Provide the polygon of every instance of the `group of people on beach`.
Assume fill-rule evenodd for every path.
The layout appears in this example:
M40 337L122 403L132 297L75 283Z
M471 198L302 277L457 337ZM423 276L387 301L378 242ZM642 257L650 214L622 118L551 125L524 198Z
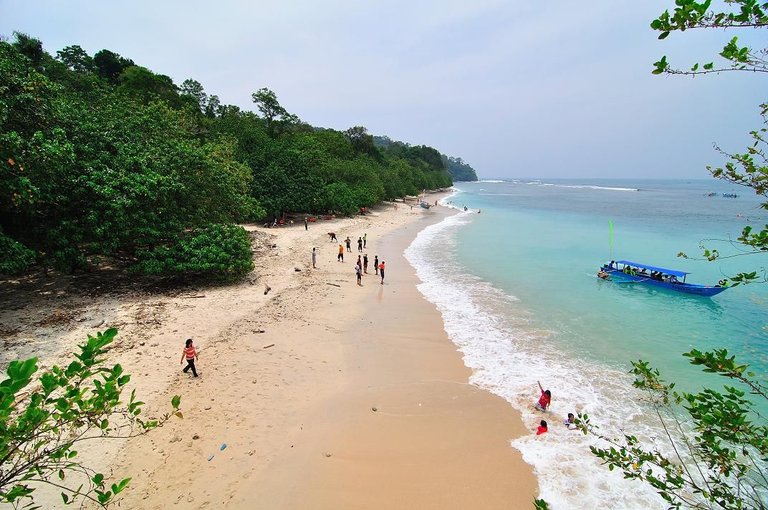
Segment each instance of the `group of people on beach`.
M362 255L358 255L354 270L356 275L357 286L362 286L362 275L368 274L369 258L367 252ZM352 242L349 236L342 242L338 246L337 262L344 262L344 256L345 252L351 252ZM380 284L384 284L385 261L379 262L378 255L375 255L373 264L376 275L381 276ZM358 237L357 243L358 251L362 253L367 246L367 232ZM312 267L316 269L316 248L313 248L312 255ZM337 241L336 232L327 232L330 241Z
M538 401L534 404L534 408L539 411L547 412L551 402L552 395L549 389L545 390L539 381L537 381L541 393ZM573 413L568 413L566 418L563 422L567 429L572 430L576 429L578 427L575 423L575 417ZM548 425L546 420L541 420L539 425L536 431L536 435L541 435L548 432Z

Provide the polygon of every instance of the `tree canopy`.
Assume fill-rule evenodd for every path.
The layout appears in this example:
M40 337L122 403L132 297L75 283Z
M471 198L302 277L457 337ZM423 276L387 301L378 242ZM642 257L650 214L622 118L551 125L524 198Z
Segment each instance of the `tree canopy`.
M381 201L452 185L447 159L431 147L395 143L385 147L377 146L365 127L359 125L342 132L308 125L280 104L276 92L262 87L252 94L256 113L223 103L192 78L177 86L170 77L157 73L105 48L92 56L77 45L66 46L51 57L38 39L16 32L14 42L0 42L0 166L0 248L2 273L20 272L36 263L69 271L84 269L107 258L143 274L238 276L252 268L248 235L234 224L281 216L287 213L320 214L331 213L350 214ZM196 251L209 253L207 258L189 256Z

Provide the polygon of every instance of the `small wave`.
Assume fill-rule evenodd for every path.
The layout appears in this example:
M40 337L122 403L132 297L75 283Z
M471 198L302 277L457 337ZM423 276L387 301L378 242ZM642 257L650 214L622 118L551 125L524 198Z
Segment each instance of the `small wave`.
M570 185L551 183L544 183L540 182L530 182L527 184L533 184L541 186L555 187L559 188L580 189L584 189L603 190L612 191L635 192L640 191L640 188L617 187L606 186L590 185Z
M464 364L472 370L470 383L503 398L519 411L527 428L534 430L542 417L550 421L550 433L537 437L533 432L511 442L511 446L521 451L525 461L532 465L540 485L540 496L549 501L553 508L599 508L609 499L617 504L611 508L631 509L665 508L663 501L650 487L625 480L618 471L608 471L589 451L593 438L565 428L561 423L568 412L586 412L609 435L620 436L624 427L635 431L639 437L651 438L662 434L646 418L650 413L642 407L628 375L620 368L615 369L571 357L553 347L552 332L535 327L532 316L518 299L479 277L467 273L454 256L457 245L456 231L473 220L470 215L454 215L421 231L404 253L421 281L417 289L440 310L447 335L462 354ZM552 410L544 415L533 410L531 405L538 397L537 378L554 389Z
M500 180L496 180L489 179L485 180L480 180L476 182L485 183L503 183L508 181Z

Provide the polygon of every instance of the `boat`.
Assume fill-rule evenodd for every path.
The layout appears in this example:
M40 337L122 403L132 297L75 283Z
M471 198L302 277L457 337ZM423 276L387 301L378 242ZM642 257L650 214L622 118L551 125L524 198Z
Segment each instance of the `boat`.
M720 280L717 285L711 286L690 283L686 283L687 272L659 267L625 260L619 260L604 264L598 272L598 277L607 280L612 280L618 283L639 283L683 293L709 297L719 294L728 288L726 280Z
M423 208L425 209L429 209L431 206L430 204L424 201L421 201L419 205Z

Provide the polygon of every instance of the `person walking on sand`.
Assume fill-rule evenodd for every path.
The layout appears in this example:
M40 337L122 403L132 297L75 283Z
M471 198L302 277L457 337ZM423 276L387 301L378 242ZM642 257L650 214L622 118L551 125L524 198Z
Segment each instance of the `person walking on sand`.
M305 231L308 230L308 219L306 216L304 219Z
M316 249L314 246L312 249L311 257L312 267L313 269L316 268L316 260L317 254Z
M360 265L361 272L362 274L362 266L363 268L361 257L359 254L356 263L359 267Z
M347 252L351 252L351 241L349 237L347 235L347 237L345 240L345 241Z
M359 259L355 266L355 270L357 283L358 286L362 286L362 270L361 265Z
M381 283L383 286L385 274L385 263L382 259L382 262L378 266L381 279Z
M367 246L367 233L364 233L363 238L363 248L366 248Z
M193 344L193 340L191 338L186 340L185 347L182 352L180 364L184 364L183 363L186 358L187 366L183 370L184 373L186 373L191 369L192 373L194 377L198 377L196 370L195 364L195 360L198 359L197 353L195 348Z
M363 251L363 244L362 237L359 237L357 243L358 247L358 251L361 252Z
M541 395L538 401L534 406L537 410L546 411L550 405L551 401L551 393L549 389L545 390L543 388L539 381L537 382L541 391Z
M335 233L333 232L328 232L329 238L330 236L330 241L337 241L337 238Z
M368 265L369 261L367 253L363 255L363 269L365 274L367 274Z
M339 250L337 258L337 261L343 262L344 254L344 246L341 244L339 244Z
M378 255L375 255L374 258L374 264L375 274L378 275L379 271L379 262Z

